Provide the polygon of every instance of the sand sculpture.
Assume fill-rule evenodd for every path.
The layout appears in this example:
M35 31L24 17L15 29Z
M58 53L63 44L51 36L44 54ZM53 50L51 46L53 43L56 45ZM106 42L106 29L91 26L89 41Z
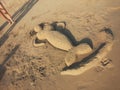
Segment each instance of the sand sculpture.
M110 30L106 29L105 30L100 32L100 36L105 35L102 37L106 37L104 38L105 40L103 41L105 41L103 46L101 50L97 49L100 48L95 49L91 47L88 43L82 43L78 45L74 46L72 44L69 38L65 35L58 31L61 29L62 29L66 28L66 24L63 22L55 22L55 26L49 23L42 23L35 27L34 28L34 33L36 34L36 38L33 40L33 44L35 47L39 47L45 45L45 41L49 42L50 44L56 48L63 50L67 52L68 52L65 57L65 62L67 66L68 67L69 67L75 63L78 62L80 62L85 58L91 55L92 54L94 54L97 50L100 50L99 51L100 52L96 54L95 58L92 58L91 62L87 63L86 64L85 66L77 68L78 69L69 69L61 72L62 75L78 75L84 72L92 67L105 57L109 51L110 51L113 44L113 39L111 41L111 37L109 41L108 42L106 38L108 38L112 36L112 38L113 38L113 34L108 31ZM57 28L59 30L56 30L56 26Z

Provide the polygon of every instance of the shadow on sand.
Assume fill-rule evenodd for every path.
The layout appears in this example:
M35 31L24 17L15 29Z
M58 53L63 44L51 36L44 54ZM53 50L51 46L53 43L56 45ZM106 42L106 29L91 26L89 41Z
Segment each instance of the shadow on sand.
M107 42L104 42L100 44L99 47L93 50L93 53L92 53L88 56L84 58L78 62L75 63L68 67L67 66L63 68L63 71L65 71L69 69L77 69L85 65L85 64L90 62L91 60L92 62L92 58L96 56L99 52L101 50L107 45ZM111 35L113 41L114 39L114 35L111 29L109 28L105 28L99 32L102 32L103 31L109 35ZM80 41L81 43L87 40L85 39L86 40L82 39L84 40Z
M15 22L16 23L13 23L5 33L0 39L0 48L2 46L9 37L9 34L20 20L25 16L28 12L39 0L30 0L24 4L20 9L16 11L12 17ZM4 28L8 23L9 22L5 22L4 24L0 26L0 31L4 30Z
M10 59L15 53L18 49L19 49L20 45L16 45L11 51L9 54L2 63L1 65L0 63L0 81L2 79L6 71L6 69L5 64L6 64L9 59L10 61Z
M55 30L61 33L67 37L70 42L71 42L72 46L76 46L82 43L86 43L90 45L91 48L93 48L93 44L91 39L87 38L87 37L79 41L76 40L74 36L70 31L70 30L66 28L66 24L66 22L64 21L60 21L62 22L53 22L49 24L49 23L47 24L51 25L52 28L53 26L53 30ZM40 23L39 25L42 30L44 30L44 25L45 27L46 22L44 23ZM65 27L59 26L58 27L57 23L63 23L65 26ZM35 32L35 34L36 34L36 33Z

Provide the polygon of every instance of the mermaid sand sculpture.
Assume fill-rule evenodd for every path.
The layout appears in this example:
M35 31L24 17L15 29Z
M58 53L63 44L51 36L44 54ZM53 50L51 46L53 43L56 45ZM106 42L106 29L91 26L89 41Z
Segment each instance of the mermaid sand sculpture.
M46 40L52 45L56 48L63 50L68 52L65 57L65 62L67 66L68 67L72 65L77 62L81 62L85 57L87 57L95 52L98 49L94 49L89 43L81 43L77 45L76 46L72 44L72 42L69 37L70 36L68 36L63 33L61 33L61 30L67 30L65 29L66 27L66 23L62 22L55 22L51 24L47 23L42 23L37 26L34 29L35 34L36 32L36 37L34 41L33 40L33 44L35 47L39 47L45 45L45 40ZM86 64L87 66L83 68L84 67L80 67L77 69L75 69L63 71L60 73L63 75L78 75L94 66L94 65L90 64L92 63L90 62ZM108 36L109 33L106 31L107 29L98 34L102 37L102 36L105 37L104 39L105 43L107 41L105 41ZM108 46L104 48L108 50L105 50L106 54L109 50L108 49L112 47L111 41L108 43L111 43L106 45ZM98 59L99 56L99 59L101 59L106 56L105 52L104 55L96 55L97 59ZM100 60L92 60L93 61L97 61L97 62ZM104 51L103 49L102 52ZM100 41L99 43L101 43Z

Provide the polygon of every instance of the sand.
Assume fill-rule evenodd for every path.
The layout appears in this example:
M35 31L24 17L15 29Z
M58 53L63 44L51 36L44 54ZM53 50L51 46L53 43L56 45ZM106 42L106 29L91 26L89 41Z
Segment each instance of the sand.
M119 87L120 80L119 75L120 75L119 71L120 65L119 61L120 45L120 33L119 29L120 23L120 1L118 0L112 1L114 0L55 0L11 0L5 1L7 0L2 0L3 3L8 11L13 17L16 22L12 25L7 24L5 20L1 16L0 21L0 90L120 90L120 85ZM40 47L36 48L32 45L33 40L36 36L31 36L30 33L36 25L40 24L38 23L49 22L51 23L55 21L62 21L66 22L67 28L73 35L77 41L79 41L85 38L90 38L94 41L93 46L100 43L103 37L99 36L99 31L106 27L110 28L114 35L113 45L110 50L106 55L104 59L100 60L108 60L113 61L104 66L101 62L90 64L95 67L90 68L84 72L79 75L71 76L73 75L61 75L61 72L65 66L65 62L64 59L67 52L58 49L53 47L52 45L47 42L45 46Z

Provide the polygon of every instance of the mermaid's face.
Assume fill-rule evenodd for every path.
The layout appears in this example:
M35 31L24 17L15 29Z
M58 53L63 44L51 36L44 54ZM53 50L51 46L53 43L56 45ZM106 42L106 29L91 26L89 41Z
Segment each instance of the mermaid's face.
M42 31L42 28L38 25L34 27L34 32L36 32L37 33Z

